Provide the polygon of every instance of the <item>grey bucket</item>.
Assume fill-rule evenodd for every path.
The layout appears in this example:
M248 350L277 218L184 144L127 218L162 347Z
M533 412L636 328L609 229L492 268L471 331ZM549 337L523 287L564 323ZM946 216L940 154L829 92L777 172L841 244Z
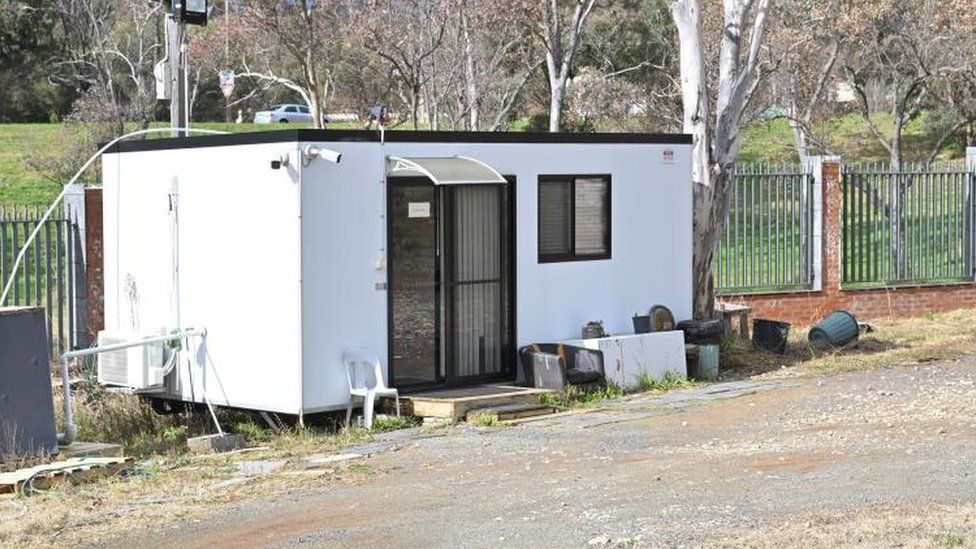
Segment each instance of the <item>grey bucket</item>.
M708 381L713 381L718 379L719 373L719 365L720 345L699 345L697 360L691 362L688 373L689 377L697 380Z
M808 338L811 343L816 344L824 344L834 347L841 347L859 338L859 327L856 319L851 313L844 311L837 311L819 323L810 330Z

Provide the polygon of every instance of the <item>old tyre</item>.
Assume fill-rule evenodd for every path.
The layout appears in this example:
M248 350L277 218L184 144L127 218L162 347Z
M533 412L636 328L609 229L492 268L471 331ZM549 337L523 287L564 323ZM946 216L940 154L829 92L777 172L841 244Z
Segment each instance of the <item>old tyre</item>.
M676 328L684 332L686 344L705 345L716 345L720 343L723 331L722 321L718 320L707 319L705 320L685 320L678 323Z

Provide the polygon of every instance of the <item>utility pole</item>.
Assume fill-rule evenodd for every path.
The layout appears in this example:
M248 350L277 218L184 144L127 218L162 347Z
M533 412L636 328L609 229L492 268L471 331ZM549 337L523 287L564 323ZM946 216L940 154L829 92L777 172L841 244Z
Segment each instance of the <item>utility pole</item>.
M166 14L166 28L168 48L167 56L169 65L170 114L171 126L173 128L172 137L186 137L186 132L175 128L186 128L188 123L186 77L186 30L184 24L176 20L174 14Z
M165 24L167 43L166 61L169 69L164 86L169 93L171 126L173 128L172 137L186 137L186 132L176 128L187 128L189 124L189 106L187 40L186 24L206 26L209 11L208 0L152 0L162 3L167 9Z

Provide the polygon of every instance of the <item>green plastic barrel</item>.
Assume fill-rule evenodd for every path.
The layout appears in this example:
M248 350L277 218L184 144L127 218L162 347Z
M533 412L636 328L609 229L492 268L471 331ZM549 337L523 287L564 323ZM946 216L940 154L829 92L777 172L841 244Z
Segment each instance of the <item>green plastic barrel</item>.
M713 381L718 379L719 371L719 365L720 345L699 345L699 350L697 366L693 376L696 380Z
M812 344L824 344L834 347L841 347L855 340L859 337L859 328L856 318L848 312L844 311L837 311L822 321L811 329L808 336L809 340Z

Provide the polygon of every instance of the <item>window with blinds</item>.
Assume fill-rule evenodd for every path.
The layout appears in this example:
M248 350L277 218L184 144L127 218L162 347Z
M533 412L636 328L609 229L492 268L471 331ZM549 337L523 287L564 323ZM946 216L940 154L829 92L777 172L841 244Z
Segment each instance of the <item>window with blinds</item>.
M610 258L610 175L595 176L540 176L538 190L538 255L540 263L564 261L578 261Z

